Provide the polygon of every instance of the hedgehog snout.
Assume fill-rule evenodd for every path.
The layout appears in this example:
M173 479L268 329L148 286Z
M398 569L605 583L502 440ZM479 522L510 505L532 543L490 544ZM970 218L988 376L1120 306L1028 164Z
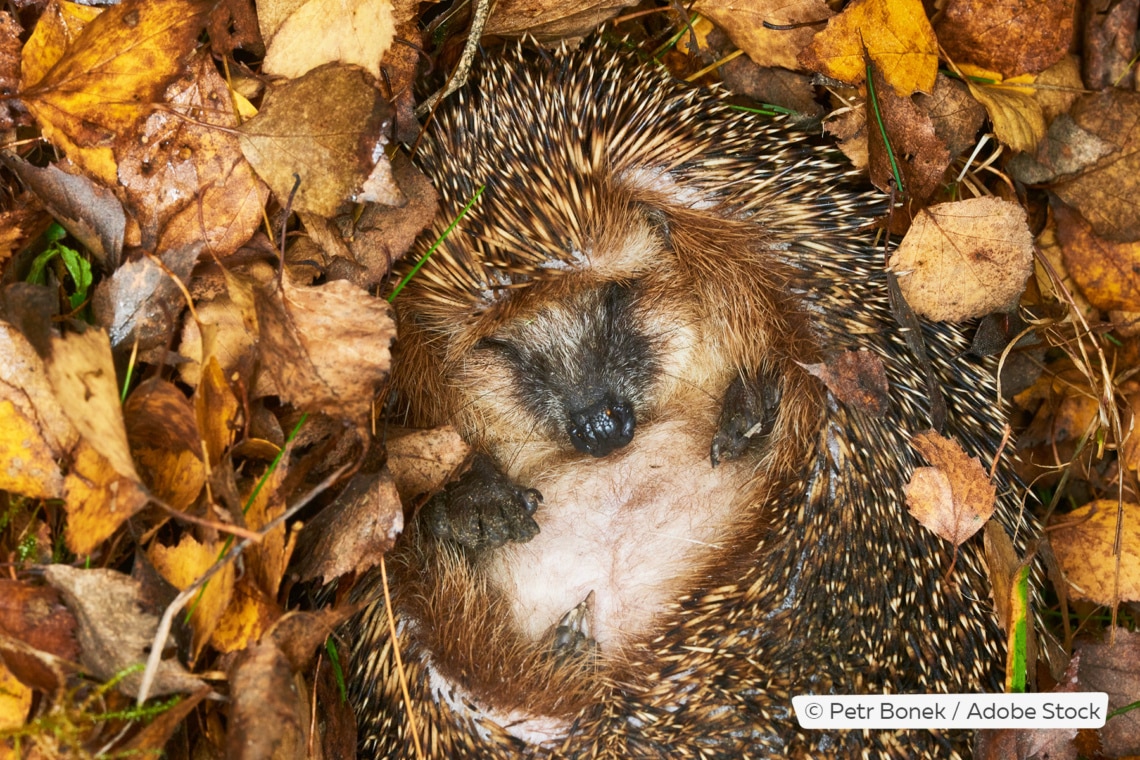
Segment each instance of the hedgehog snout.
M636 423L634 409L629 402L608 397L581 410L570 412L567 429L572 445L579 451L597 457L602 457L626 445L632 440Z

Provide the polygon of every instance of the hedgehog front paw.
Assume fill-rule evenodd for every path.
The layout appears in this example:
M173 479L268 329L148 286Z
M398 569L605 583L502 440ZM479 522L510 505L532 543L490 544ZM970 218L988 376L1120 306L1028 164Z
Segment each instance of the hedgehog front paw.
M714 468L722 460L730 460L740 457L744 452L762 442L773 430L778 412L781 394L779 379L773 375L763 374L750 381L738 376L729 386L726 392L718 425L711 444L710 458Z
M586 657L592 657L597 652L597 642L592 636L593 605L595 596L594 591L590 591L586 598L563 616L555 627L551 636L550 651L559 663L568 663Z
M472 550L494 549L510 541L527 542L540 532L534 516L543 497L537 490L523 488L511 482L496 466L491 458L484 454L476 454L469 470L457 481L450 484L441 492L435 495L424 507L424 517L433 534L440 538L453 540Z

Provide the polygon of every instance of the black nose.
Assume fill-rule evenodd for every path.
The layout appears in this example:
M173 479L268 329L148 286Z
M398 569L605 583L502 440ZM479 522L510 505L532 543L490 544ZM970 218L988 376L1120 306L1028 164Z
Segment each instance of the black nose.
M604 400L582 410L571 413L568 428L568 434L573 445L577 450L600 458L628 444L632 440L635 426L635 415L631 405L623 401Z

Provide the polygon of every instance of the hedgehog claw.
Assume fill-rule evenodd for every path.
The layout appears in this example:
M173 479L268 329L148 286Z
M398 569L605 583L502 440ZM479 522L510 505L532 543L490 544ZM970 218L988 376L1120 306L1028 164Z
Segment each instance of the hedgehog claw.
M539 533L539 527L533 516L543 500L538 490L522 488L511 482L486 454L477 454L467 472L431 499L424 507L424 518L432 533L439 538L453 540L471 550L495 549L510 541L527 542Z
M592 636L592 623L595 594L592 589L585 599L562 616L553 632L551 650L555 657L561 662L566 662L584 655L591 655L596 652L597 642Z

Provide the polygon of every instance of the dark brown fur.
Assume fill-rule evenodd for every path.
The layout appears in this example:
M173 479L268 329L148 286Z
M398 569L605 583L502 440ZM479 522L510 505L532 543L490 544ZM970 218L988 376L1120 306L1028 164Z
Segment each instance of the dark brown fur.
M473 553L432 535L416 521L388 561L411 706L401 696L383 602L376 602L356 625L353 686L365 755L414 757L413 724L429 757L542 755L611 757L944 756L961 749L964 736L800 731L789 698L802 693L973 691L996 689L1004 662L976 544L965 545L949 586L942 582L953 551L906 515L900 491L916 463L906 437L929 426L924 373L890 316L880 255L870 244L869 221L884 205L821 147L777 124L729 111L715 95L696 94L598 45L550 58L517 52L489 64L481 80L438 115L423 163L444 195L441 229L484 182L483 198L396 302L401 324L396 382L414 425L456 424L469 442L492 457L510 479L547 497L535 517L543 532L532 542ZM646 377L609 359L596 373L602 384L628 381L638 424L632 444L599 459L574 451L562 433L558 385L576 350L604 351L590 330L611 317L618 311L632 347L648 345ZM989 462L1001 427L986 370L959 356L965 339L951 327L926 327L925 338L949 408L948 431ZM844 350L870 350L883 359L892 388L889 413L876 416L845 407L801 368ZM713 467L708 458L727 390L738 377L780 395L770 434L742 456ZM586 591L596 591L597 656L559 657L549 649L552 628ZM536 404L548 387L519 372L542 364L514 347L549 344L554 402ZM557 600L527 615L531 567ZM527 553L563 549L563 534L584 567ZM1003 478L998 516L1012 529L1017 517ZM622 288L621 308L601 306L612 287ZM652 584L640 575L643 565L656 570Z

